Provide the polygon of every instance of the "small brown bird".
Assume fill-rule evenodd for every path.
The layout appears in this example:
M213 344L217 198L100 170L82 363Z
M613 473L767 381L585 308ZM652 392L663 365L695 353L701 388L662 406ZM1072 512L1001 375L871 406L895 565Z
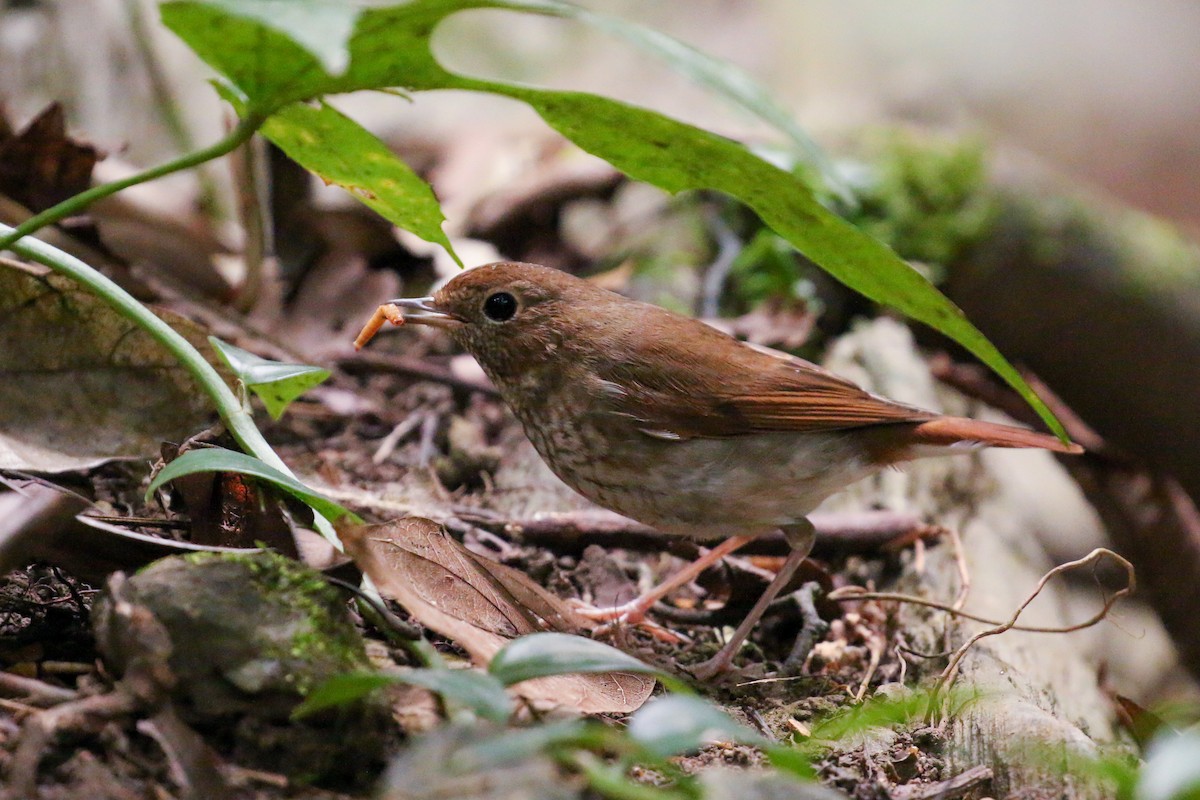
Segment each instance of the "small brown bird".
M442 327L481 364L547 464L568 485L597 504L668 533L724 542L654 591L610 612L611 616L636 622L660 597L758 535L782 528L793 550L775 579L720 653L693 672L707 678L727 668L734 653L809 552L814 536L807 515L828 496L884 467L922 456L966 452L978 446L1029 447L1074 453L1083 451L1051 436L1014 427L940 415L878 397L806 361L749 346L697 320L628 299L557 270L531 264L503 262L473 268L455 277L432 297L394 300L409 322Z

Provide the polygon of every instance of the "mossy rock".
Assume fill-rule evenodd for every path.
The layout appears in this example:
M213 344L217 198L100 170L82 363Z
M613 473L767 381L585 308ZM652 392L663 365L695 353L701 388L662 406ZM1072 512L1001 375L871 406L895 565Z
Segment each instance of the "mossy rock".
M201 554L161 559L125 581L121 591L122 600L148 609L167 631L172 646L168 664L174 676L174 697L183 716L200 730L217 734L241 762L315 780L382 757L380 729L386 726L386 711L369 702L299 723L289 720L292 711L312 689L336 674L369 669L361 638L341 597L313 570L275 553L262 552L246 554ZM108 627L121 622L112 612L112 600L106 594L96 605L92 617L102 655L119 675L137 653L115 652L105 643L119 641Z

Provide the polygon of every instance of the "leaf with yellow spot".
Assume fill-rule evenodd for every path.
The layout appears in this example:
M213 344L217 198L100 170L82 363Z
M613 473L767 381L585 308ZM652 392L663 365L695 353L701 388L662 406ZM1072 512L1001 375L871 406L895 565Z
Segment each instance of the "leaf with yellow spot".
M313 172L326 183L341 186L366 205L399 227L410 231L425 240L442 246L457 260L451 245L441 226L445 219L432 189L376 137L360 125L322 101L316 105L294 103L273 114L263 126L262 133L300 165Z

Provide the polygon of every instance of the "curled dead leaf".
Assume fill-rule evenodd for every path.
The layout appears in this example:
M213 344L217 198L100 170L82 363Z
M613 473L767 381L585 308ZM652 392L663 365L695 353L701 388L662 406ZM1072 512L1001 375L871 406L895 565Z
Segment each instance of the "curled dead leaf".
M377 525L339 526L339 533L348 553L383 595L396 601L424 625L462 645L477 665L486 666L497 652L514 637L545 631L580 633L590 624L563 602L519 571L473 553L448 535L440 525L428 519L413 517ZM581 675L573 674L528 680L515 685L512 690L533 705L571 708L582 713L627 713L643 705L655 686L655 678L641 674L613 672Z

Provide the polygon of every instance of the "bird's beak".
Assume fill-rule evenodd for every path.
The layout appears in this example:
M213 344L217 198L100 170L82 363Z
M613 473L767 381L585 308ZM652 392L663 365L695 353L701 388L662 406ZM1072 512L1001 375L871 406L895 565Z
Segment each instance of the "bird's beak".
M432 296L421 298L401 298L388 301L402 309L405 323L429 325L435 327L452 328L458 327L463 324L463 320L438 309Z

